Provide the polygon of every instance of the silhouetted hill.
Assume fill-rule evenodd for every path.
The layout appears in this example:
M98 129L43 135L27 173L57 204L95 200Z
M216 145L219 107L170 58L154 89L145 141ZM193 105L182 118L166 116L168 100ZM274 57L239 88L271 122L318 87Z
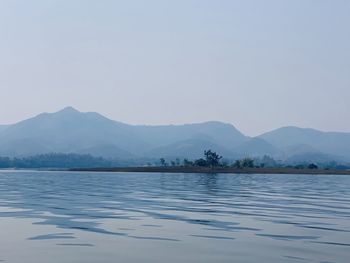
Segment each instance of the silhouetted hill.
M214 121L201 123L180 125L147 126L134 126L134 131L136 135L143 140L151 143L155 146L163 145L163 146L180 141L194 138L207 140L208 139L222 146L227 146L231 148L240 144L249 139L236 129L233 125Z
M44 113L30 119L20 122L9 127L0 134L0 154L21 155L35 154L47 152L61 152L65 153L76 152L91 147L95 147L102 144L115 144L127 151L131 151L148 146L144 142L137 139L127 125L110 120L97 113L82 113L70 107L55 113Z
M342 156L350 160L350 133L332 132L324 132L312 129L308 129L295 127L284 127L279 129L266 133L259 137L263 139L270 143L276 147L283 149L287 149L296 145L304 145L304 147L308 147L313 149L318 152L335 156Z
M285 160L302 156L318 156L322 159L335 158L339 160L350 160L350 133L328 132L323 132L312 129L306 129L294 127L286 127L275 130L254 138L247 137L230 124L213 121L193 124L149 126L145 125L131 125L111 120L97 113L91 112L83 113L71 107L69 107L54 113L43 113L31 118L12 125L6 125L0 126L0 156L25 156L49 153L67 153L90 154L96 156L121 159L173 157L186 158L198 158L207 149L211 149L228 158L233 158L243 156L249 156L253 157L269 155L281 160Z
M272 157L277 157L281 156L281 150L271 144L260 138L251 138L251 139L241 144L233 149L239 156L244 157L249 156L253 157L258 156L268 155Z
M200 139L189 139L187 140L180 141L168 145L159 147L152 150L146 153L146 156L157 157L161 156L167 158L183 158L194 159L202 157L205 150L210 149L219 153L224 156L228 158L233 158L237 155L220 145L216 144L212 141Z
M320 151L309 145L305 144L294 144L296 145L292 145L281 148L284 154L284 156L289 157L294 155L298 155L308 153L320 153Z
M105 157L132 158L138 156L142 156L154 149L160 147L195 138L209 138L213 145L235 145L240 143L247 138L231 125L218 122L210 122L195 124L159 126L152 126L130 125L114 121L94 112L82 113L71 107L68 107L55 113L43 113L37 116L10 126L0 133L0 155L7 156L24 156L54 152L69 153L82 153ZM204 143L201 147L197 144L197 148L205 149L209 145ZM194 152L188 152L189 156L198 154L193 147Z
M301 153L303 154L298 154L288 157L285 161L286 164L293 164L293 165L297 164L301 164L306 163L304 164L317 163L329 163L336 160L339 161L344 161L342 157L330 155L331 154L317 153Z
M102 144L91 147L82 149L75 151L79 154L89 154L93 156L116 159L126 160L136 158L136 156L127 151L124 150L114 145L110 144Z

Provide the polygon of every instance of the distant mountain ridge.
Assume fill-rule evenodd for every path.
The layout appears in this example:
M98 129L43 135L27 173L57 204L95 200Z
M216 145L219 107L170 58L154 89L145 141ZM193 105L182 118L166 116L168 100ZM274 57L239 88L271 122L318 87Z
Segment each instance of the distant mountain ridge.
M346 158L346 159L350 159L350 133L338 132L322 132L314 129L304 128L300 128L292 126L287 127L283 127L267 133L258 136L278 148L285 149L302 145L309 148L309 153L311 148L313 153L317 152Z
M0 134L0 155L7 156L23 156L53 152L68 153L84 153L111 158L113 157L124 158L140 157L147 156L153 151L155 154L157 148L175 144L185 140L193 139L202 141L201 152L205 150L209 145L212 146L218 145L218 149L223 148L226 142L234 146L248 139L231 125L218 122L210 122L194 124L178 125L149 126L139 125L129 125L109 119L97 113L92 112L82 113L71 107L68 107L60 111L53 113L43 113L31 118L12 125L3 130Z
M278 159L293 160L301 156L306 159L315 158L325 160L329 159L350 160L350 133L324 132L311 129L304 129L296 127L285 127L266 133L254 138L246 136L230 124L214 121L193 124L149 126L145 125L131 125L109 119L95 112L81 112L71 107L67 107L55 113L43 113L31 118L12 125L0 125L0 156L18 157L46 153L69 153L88 154L110 158L128 159L148 157L157 158L163 157L172 158L199 158L205 149L211 149L228 158L238 158L244 156L258 157L268 155Z

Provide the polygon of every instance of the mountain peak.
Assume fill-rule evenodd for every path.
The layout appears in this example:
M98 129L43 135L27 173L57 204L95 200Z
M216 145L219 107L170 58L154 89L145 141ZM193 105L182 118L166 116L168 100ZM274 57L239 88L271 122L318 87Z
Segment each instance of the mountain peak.
M81 112L71 106L68 106L59 111L56 113L79 113Z

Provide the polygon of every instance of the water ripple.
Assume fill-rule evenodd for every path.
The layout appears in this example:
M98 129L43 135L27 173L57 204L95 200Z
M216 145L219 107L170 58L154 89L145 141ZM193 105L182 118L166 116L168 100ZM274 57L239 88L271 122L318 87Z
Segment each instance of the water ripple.
M96 252L102 236L112 242L132 242L132 244L160 244L174 242L175 246L164 245L164 253L169 253L169 257L182 254L177 249L186 250L179 244L191 245L191 249L201 254L203 245L212 251L221 251L210 255L213 261L231 262L236 256L237 261L256 262L257 259L263 259L267 262L280 262L281 258L291 261L330 262L346 262L345 258L350 258L350 250L343 250L350 246L350 177L337 175L322 176L308 175L241 175L219 174L186 174L80 173L58 172L28 172L13 171L0 173L0 220L26 220L39 229L51 229L49 233L35 232L27 238L27 242L44 242L57 241L51 244L63 247L93 247ZM77 242L56 242L65 239L77 240ZM54 229L64 229L64 233L55 233ZM251 255L250 250L255 251L256 257Z

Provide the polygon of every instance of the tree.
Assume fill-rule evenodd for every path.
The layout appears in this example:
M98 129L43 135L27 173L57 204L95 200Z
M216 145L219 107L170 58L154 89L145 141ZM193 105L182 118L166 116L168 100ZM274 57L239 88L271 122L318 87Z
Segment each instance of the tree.
M267 155L264 155L261 160L260 166L263 167L276 167L277 165L276 161L274 159Z
M250 158L243 158L245 159L237 160L235 161L233 165L233 167L238 169L245 168L254 168L254 160Z
M254 166L254 160L250 158L243 158L245 159L241 160L241 163L242 167L247 168L253 168Z
M9 157L0 157L0 168L10 168L12 164L11 165L11 161Z
M208 166L208 164L206 160L202 158L198 159L194 162L195 167L196 166L199 166L204 167Z
M193 162L188 160L188 159L185 158L183 161L183 165L186 166L192 166L195 164Z
M208 151L204 151L205 160L207 164L207 166L214 167L219 166L220 162L220 161L222 158L223 157L217 154L217 153L210 150L206 150Z
M236 160L233 164L232 166L235 168L240 169L242 168L241 161L240 160Z
M222 160L221 165L221 166L226 168L229 167L229 163L228 160L224 159L226 160Z
M295 165L294 168L297 169L305 169L305 165L301 164L297 164L299 165Z
M312 163L308 165L308 169L318 169L318 166L316 164Z
M167 164L164 158L160 158L161 167L162 166L167 166Z

